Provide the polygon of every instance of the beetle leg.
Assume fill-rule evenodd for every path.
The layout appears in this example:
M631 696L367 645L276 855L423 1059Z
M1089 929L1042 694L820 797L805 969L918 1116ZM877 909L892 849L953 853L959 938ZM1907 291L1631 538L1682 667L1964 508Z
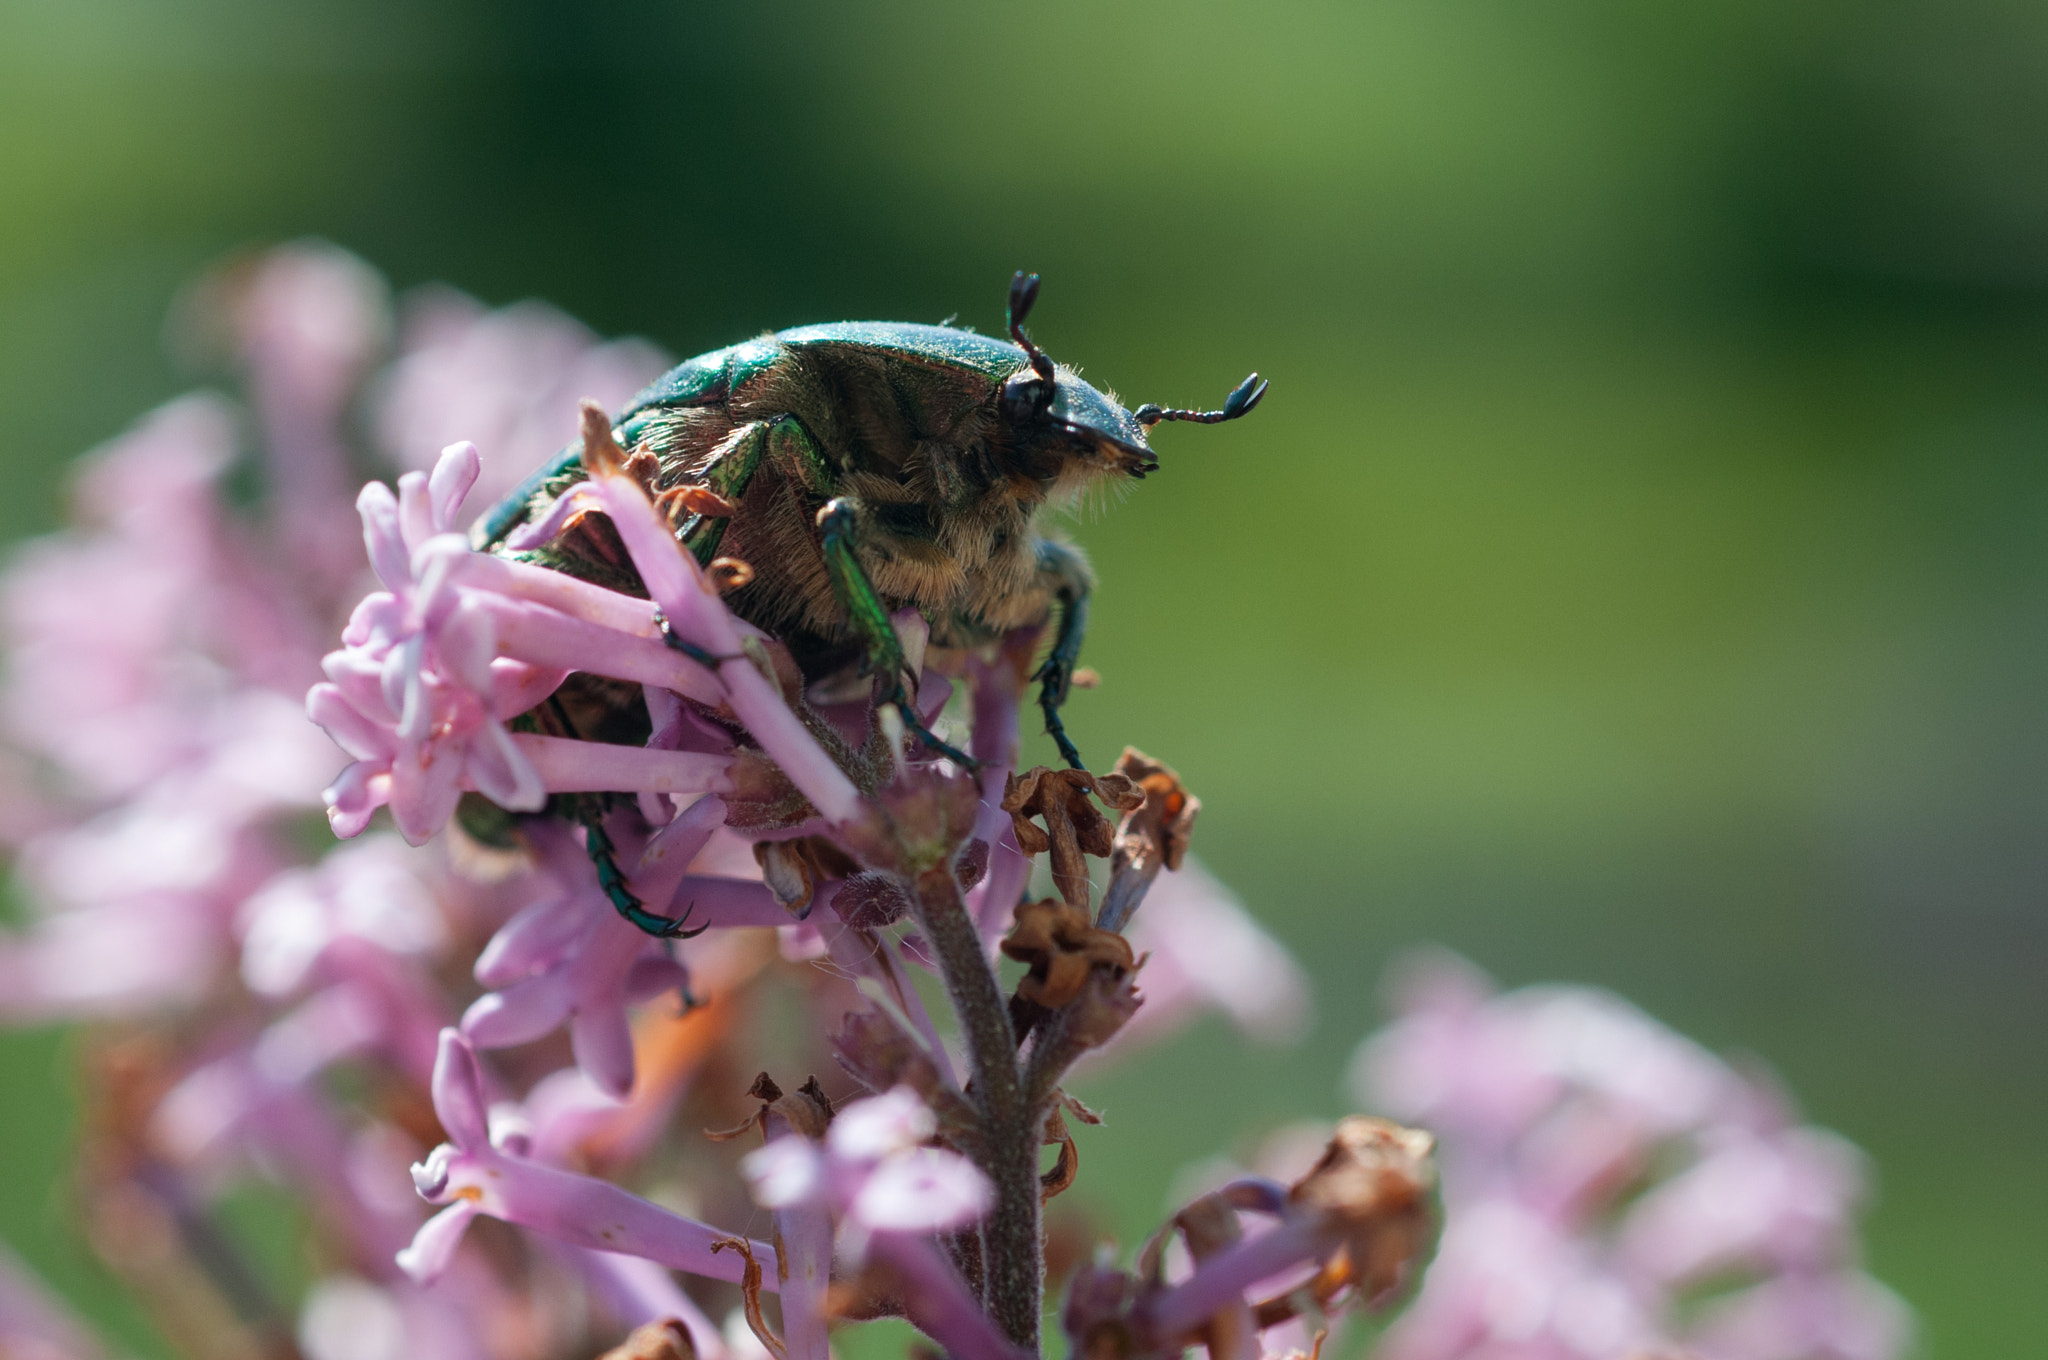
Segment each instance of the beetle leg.
M859 527L855 501L841 497L829 501L817 516L828 575L835 595L860 638L864 649L864 669L885 678L883 702L897 709L907 731L930 748L967 770L978 769L978 763L931 732L922 720L904 682L907 660L886 608L856 557L853 540Z
M768 429L764 422L756 422L743 427L728 440L701 473L701 484L727 501L736 502L743 496L760 464L768 442ZM686 516L676 528L677 537L703 565L714 559L728 523L725 517L693 512Z
M596 871L601 889L620 916L648 935L663 939L687 939L702 934L709 926L687 929L688 912L680 919L665 917L648 911L626 886L625 878L616 861L614 847L594 811L586 811L581 818L585 833L586 852Z
M784 415L750 423L737 430L703 470L700 484L725 501L737 504L765 459L795 479L804 491L822 497L830 491L831 473L813 440L794 416ZM702 565L710 563L717 555L728 520L722 515L693 512L683 519L676 533Z
M1050 540L1040 540L1037 546L1039 574L1048 581L1060 606L1059 624L1051 650L1032 678L1040 682L1039 704L1045 718L1045 731L1052 737L1063 759L1074 769L1085 768L1079 752L1066 733L1059 712L1068 697L1086 630L1088 605L1093 581L1085 559L1076 548Z

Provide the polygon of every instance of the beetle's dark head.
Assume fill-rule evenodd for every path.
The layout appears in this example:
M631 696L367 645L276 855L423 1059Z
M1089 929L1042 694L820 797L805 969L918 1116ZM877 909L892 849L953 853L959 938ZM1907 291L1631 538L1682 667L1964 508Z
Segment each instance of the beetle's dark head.
M1150 426L1166 419L1215 423L1236 418L1253 409L1267 388L1255 373L1233 392L1221 410L1210 412L1168 409L1149 404L1131 411L1063 366L1057 365L1029 339L1022 325L1037 296L1040 276L1019 271L1013 278L1008 305L1008 328L1011 340L1025 351L1027 364L1003 383L1000 398L1004 419L1019 433L1040 435L1036 442L1059 462L1056 476L1086 482L1107 474L1141 478L1159 467L1146 436Z

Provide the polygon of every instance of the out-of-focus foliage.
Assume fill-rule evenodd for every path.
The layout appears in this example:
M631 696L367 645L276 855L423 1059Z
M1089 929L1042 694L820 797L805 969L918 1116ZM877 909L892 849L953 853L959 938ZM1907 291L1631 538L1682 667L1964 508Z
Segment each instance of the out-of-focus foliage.
M984 6L113 3L23 0L0 17L0 378L9 534L49 524L63 463L190 381L159 343L177 285L227 248L317 232L412 282L441 278L493 303L545 296L597 327L688 354L767 327L853 315L995 324L1010 269L1044 271L1038 338L1132 400L1211 401L1254 364L1276 382L1255 420L1226 431L1162 430L1162 474L1080 532L1104 580L1089 657L1107 681L1068 710L1084 751L1125 739L1168 752L1204 797L1207 856L1320 971L1323 1023L1295 1061L1241 1060L1223 1111L1216 1046L1178 1050L1116 1103L1120 1223L1151 1222L1171 1167L1230 1125L1341 1107L1325 1076L1375 1012L1371 984L1395 944L1445 939L1511 981L1559 975L1613 985L1712 1044L1769 1051L1822 1120L1861 1142L1883 1172L1872 1264L1921 1310L1934 1355L2007 1355L2041 1332L2048 1178L2037 1157L2044 1092L2048 775L2048 13L2014 3L1441 4ZM67 1286L87 1277L54 1228L55 1123L10 1125L0 1227ZM6 1075L47 1069L48 1045L9 1040Z

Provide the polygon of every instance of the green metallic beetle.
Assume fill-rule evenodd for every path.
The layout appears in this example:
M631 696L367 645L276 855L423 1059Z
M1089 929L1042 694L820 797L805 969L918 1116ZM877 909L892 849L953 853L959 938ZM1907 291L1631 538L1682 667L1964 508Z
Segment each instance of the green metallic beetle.
M1250 412L1267 389L1254 373L1214 412L1123 406L1038 350L1021 328L1037 293L1038 276L1017 274L1009 298L1009 342L950 327L849 321L787 330L687 360L634 397L617 421L625 450L659 458L661 488L702 487L713 495L678 499L677 535L704 564L723 554L749 563L754 579L726 596L736 613L785 641L810 680L854 663L894 684L883 700L898 706L910 731L963 763L924 729L901 687L902 656L888 614L907 605L925 615L936 647L973 647L1061 613L1054 646L1036 675L1047 730L1070 765L1082 764L1060 721L1084 633L1091 576L1079 551L1038 531L1040 509L1070 502L1098 483L1157 470L1146 430L1160 421L1222 422ZM473 531L479 548L502 550L507 535L581 478L580 448L571 447L506 497ZM603 574L585 561L578 574Z
M1083 640L1092 578L1080 551L1041 532L1040 511L1072 503L1096 485L1157 470L1146 432L1159 421L1223 422L1249 413L1267 389L1254 372L1213 412L1124 406L1039 350L1022 329L1040 280L1019 271L1008 296L1008 341L946 326L867 322L831 323L781 331L687 360L634 397L615 423L624 452L658 460L655 484L680 540L707 566L722 555L746 563L752 577L724 597L736 614L784 641L810 683L855 667L877 678L879 701L897 708L909 733L965 767L974 762L927 731L905 687L905 659L889 615L908 606L925 617L934 647L972 648L1059 617L1051 650L1034 675L1047 731L1070 766L1083 765L1060 720ZM477 548L507 553L506 539L583 476L578 445L534 473L471 531ZM557 541L522 557L641 594L629 566L588 527L581 546ZM603 730L609 718L631 723L633 686L601 702L580 705L576 735L621 740L631 732Z

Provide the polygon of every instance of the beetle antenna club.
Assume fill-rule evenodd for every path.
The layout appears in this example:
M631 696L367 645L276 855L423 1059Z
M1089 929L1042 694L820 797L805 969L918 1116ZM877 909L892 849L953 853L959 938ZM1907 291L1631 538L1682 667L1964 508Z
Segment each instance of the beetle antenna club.
M1252 410L1262 399L1269 385L1255 371L1233 390L1220 409L1211 411L1165 408L1149 403L1141 406L1132 413L1132 418L1141 425L1149 426L1165 421L1181 421L1208 424L1215 424L1237 419Z
M1007 329L1012 341L1025 350L1033 370L1048 381L1053 377L1053 362L1028 336L1022 327L1035 303L1040 285L1040 275L1019 270L1013 276L1007 306Z
M1006 384L1005 398L1019 416L1042 417L1050 410L1054 398L1055 368L1049 356L1030 339L1023 326L1036 300L1041 276L1020 271L1014 273L1007 304L1007 330L1012 341L1026 352L1029 373L1019 373Z

